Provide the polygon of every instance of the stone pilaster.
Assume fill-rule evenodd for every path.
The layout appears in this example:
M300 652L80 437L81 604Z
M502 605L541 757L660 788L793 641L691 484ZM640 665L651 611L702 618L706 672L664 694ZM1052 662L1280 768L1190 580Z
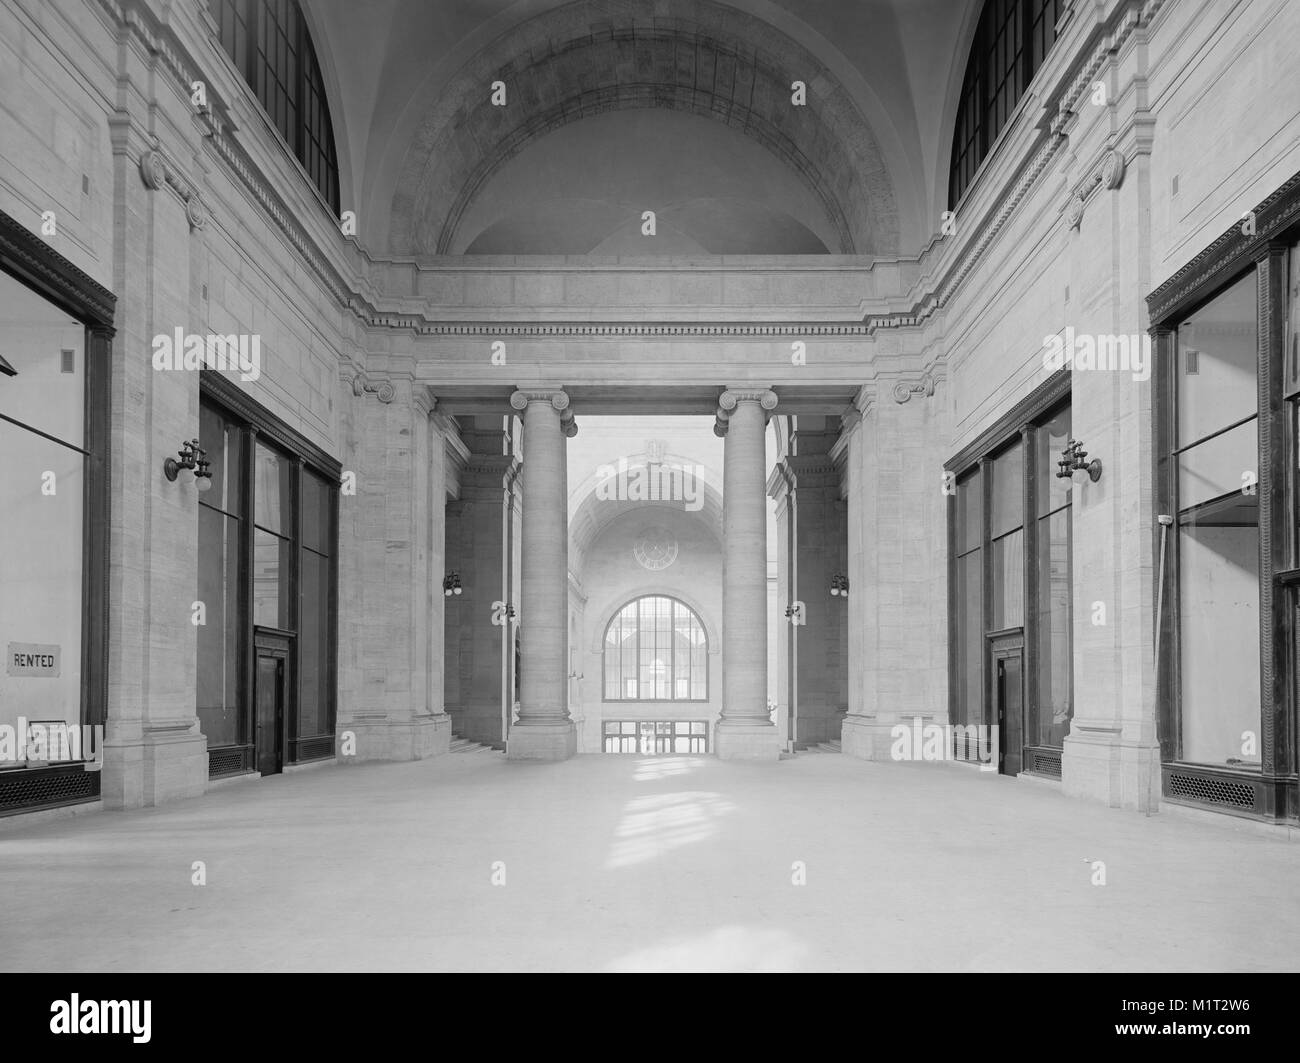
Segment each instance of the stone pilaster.
M1128 371L1077 371L1072 372L1071 433L1103 467L1097 483L1076 472L1072 486L1074 717L1063 743L1062 788L1066 794L1148 812L1157 810L1162 786L1156 713L1153 616L1155 611L1152 380ZM1076 316L1066 321L1081 335L1145 336L1148 324L1144 295L1150 291L1150 117L1141 106L1145 94L1125 93L1117 103L1118 134L1106 122L1072 133L1084 149L1130 159L1088 205L1087 223L1070 233L1071 290L1079 293ZM1119 60L1125 73L1141 73L1144 57L1127 51Z
M723 501L724 517L723 636L724 672L724 698L721 716L716 728L715 751L721 759L778 759L781 745L767 708L767 638L765 425L768 413L777 406L777 394L767 389L734 389L725 391L719 399L719 432L725 436Z
M471 448L459 477L459 497L447 505L448 567L461 576L462 594L445 598L446 622L444 642L448 667L444 675L445 704L457 735L500 749L505 749L505 719L511 705L506 700L506 641L513 638L513 621L503 611L507 603L518 605L507 585L506 558L507 485L518 475L518 461L503 452L500 428L493 432L462 429L462 439Z
M947 675L946 526L942 474L947 432L943 403L932 400L933 381L920 389L895 386L884 401L860 396L861 423L847 427L849 554L849 711L842 728L843 752L869 759L890 760L893 727L919 718L923 724L947 721ZM922 393L927 397L915 401L910 396Z
M431 531L431 520L443 520L443 507L431 507L432 493L445 494L445 470L441 462L442 442L438 436L438 460L432 455L431 402L424 387L401 379L388 382L374 401L361 396L356 416L356 496L349 503L357 508L351 528L352 542L342 544L342 556L356 558L359 578L353 580L352 612L361 614L353 628L352 667L360 669L361 684L353 702L340 705L338 730L341 737L350 731L355 741L341 745L344 764L368 760L413 760L447 752L452 724L431 695L431 656L434 634L441 622L441 556L430 557L435 542L441 551L442 538ZM437 572L439 622L432 621L433 573Z
M847 702L843 681L847 665L841 648L847 625L847 607L853 596L845 599L829 594L832 577L844 572L845 529L843 504L838 498L838 477L828 454L804 453L801 444L800 453L786 460L794 486L794 596L801 604L802 623L794 628L794 666L796 679L795 746L802 748L839 738Z
M114 161L113 220L117 236L113 288L118 297L112 352L109 442L112 482L110 495L108 687L101 792L106 808L135 808L203 794L208 781L207 744L196 713L197 631L190 620L197 593L194 561L198 548L198 494L193 478L171 482L164 475L164 461L199 433L198 373L154 370L148 357L153 335L200 329L191 314L192 265L198 240L180 202L143 180L140 161L151 150L137 123L144 109L134 119L122 115L110 124ZM145 55L129 47L119 56L134 84L151 83Z
M561 760L576 753L576 733L567 709L568 544L565 440L576 431L566 394L559 390L520 390L511 395L511 405L523 415L523 474L525 495L522 525L522 560L520 618L521 640L521 686L519 716L507 738L507 758Z

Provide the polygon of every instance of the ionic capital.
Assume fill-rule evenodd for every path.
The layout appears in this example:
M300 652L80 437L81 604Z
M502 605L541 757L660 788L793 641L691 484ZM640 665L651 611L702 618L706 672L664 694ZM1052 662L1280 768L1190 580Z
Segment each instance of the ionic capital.
M531 402L548 402L557 411L564 411L569 407L570 399L565 391L557 389L520 389L511 394L510 403L515 410L524 411Z
M733 412L741 402L757 402L763 410L770 412L776 408L779 400L775 392L770 389L726 389L719 398L719 409L725 413ZM721 412L718 417L724 417Z

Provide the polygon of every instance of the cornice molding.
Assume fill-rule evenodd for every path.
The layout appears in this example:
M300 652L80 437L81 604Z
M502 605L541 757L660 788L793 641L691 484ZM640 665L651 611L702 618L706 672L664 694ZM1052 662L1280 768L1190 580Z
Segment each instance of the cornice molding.
M115 295L6 213L0 210L0 267L20 277L92 328L113 335L116 303Z
M1201 299L1229 275L1247 267L1271 241L1300 221L1300 172L1297 172L1254 209L1254 234L1243 233L1243 221L1237 220L1207 247L1157 288L1147 298L1148 314L1153 330Z
M1071 369L1065 368L1055 372L1015 404L942 466L946 470L959 474L993 449L1005 442L1024 425L1040 417L1071 394Z
M463 467L462 478L472 476L489 477L504 476L514 470L519 463L517 458L512 455L487 455L468 452Z
M981 223L975 237L906 312L870 315L854 323L636 323L579 321L502 323L433 321L423 313L381 310L357 289L360 268L347 277L335 267L234 135L235 131L222 116L230 112L230 102L213 97L207 109L196 116L212 154L243 185L308 266L326 291L366 328L409 331L421 336L476 337L638 337L869 338L880 330L917 328L950 302L1068 139L1064 131L1079 101L1109 57L1119 50L1139 27L1150 23L1167 0L1135 0L1116 15L1112 26L1100 30L1090 51L1057 101L1045 139ZM175 29L161 22L147 6L127 0L98 0L111 19L159 59L162 67L187 96L194 77L186 49L180 46ZM192 228L201 228L210 216L205 201L181 172L156 149L162 162L139 160L146 183L158 176L183 199ZM1096 190L1098 174L1092 172L1082 185L1090 196ZM1123 155L1118 164L1104 159L1102 166L1118 167L1118 179L1123 180ZM1073 221L1078 202L1076 190L1067 214ZM199 19L211 32L211 19ZM1103 184L1113 170L1100 173Z
M837 464L828 452L827 453L808 456L794 455L785 458L784 462L792 475L796 489L801 486L806 487L817 486L824 478L837 476Z
M436 323L420 314L394 314L378 312L371 318L362 318L369 324L412 330L416 335L467 337L623 337L706 336L771 338L794 337L870 337L878 326L871 324L833 324L706 322L519 322L511 323L489 322Z
M341 462L269 410L219 371L205 368L200 371L200 393L210 396L256 428L259 434L267 436L290 453L300 456L336 482L342 474Z

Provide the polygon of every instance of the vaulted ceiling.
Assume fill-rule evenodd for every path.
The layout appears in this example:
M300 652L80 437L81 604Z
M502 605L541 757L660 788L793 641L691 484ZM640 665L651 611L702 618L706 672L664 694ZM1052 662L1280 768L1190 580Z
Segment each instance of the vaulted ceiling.
M944 193L952 116L979 0L383 0L304 0L330 93L345 204L357 204L360 242L376 254L757 254L814 253L891 254L914 252L935 231ZM807 107L791 106L793 81L807 84ZM656 239L642 239L642 216L656 212ZM492 83L505 82L507 106L492 104Z

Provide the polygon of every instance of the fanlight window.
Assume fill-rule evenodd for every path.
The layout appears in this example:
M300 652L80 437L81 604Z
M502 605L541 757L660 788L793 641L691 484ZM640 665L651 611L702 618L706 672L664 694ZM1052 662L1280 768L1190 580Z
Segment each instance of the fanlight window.
M644 596L627 604L612 618L605 632L604 651L604 701L707 701L708 651L707 635L697 615L683 603L667 596Z

